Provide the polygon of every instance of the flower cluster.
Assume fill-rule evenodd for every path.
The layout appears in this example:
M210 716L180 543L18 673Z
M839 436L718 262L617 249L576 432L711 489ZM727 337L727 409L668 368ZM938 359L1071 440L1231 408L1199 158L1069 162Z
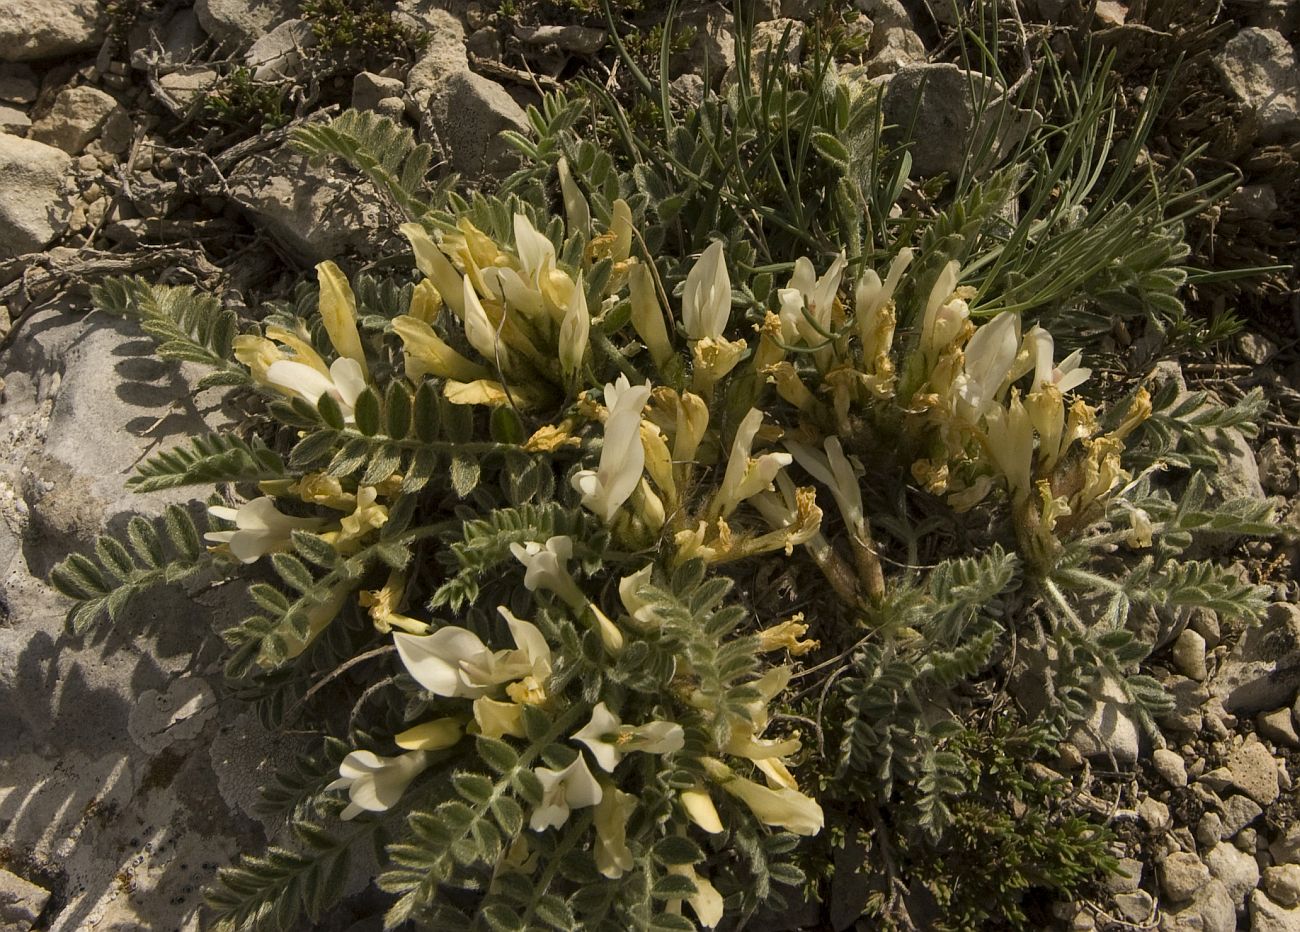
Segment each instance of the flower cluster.
M578 825L600 875L615 881L634 868L656 834L724 836L730 812L801 836L823 829L823 809L794 776L805 749L797 732L771 727L795 672L793 665L754 665L733 685L744 700L725 710L696 685L701 673L682 652L655 693L640 695L610 680L595 688L575 681L567 629L586 637L610 668L667 642L661 587L674 570L697 562L711 571L757 555L806 553L842 601L853 606L880 604L888 588L863 490L862 437L892 436L920 486L956 512L1005 500L1026 555L1049 562L1061 536L1086 528L1127 477L1119 462L1125 438L1150 411L1142 394L1116 428L1102 432L1096 410L1071 394L1091 377L1077 351L1057 362L1052 335L1007 311L977 323L953 262L927 288L908 277L913 251L902 249L881 276L865 268L848 288L843 253L821 273L802 256L768 305L739 311L723 240L707 246L671 294L653 264L633 254L632 210L615 199L603 231L563 163L560 174L569 235L562 249L523 212L513 214L509 238L493 238L464 216L437 235L417 223L402 226L421 276L405 308L372 337L362 337L353 287L333 262L319 265L320 321L333 358L307 326L273 326L235 340L236 357L271 395L329 413L345 437L362 427L364 395L383 395L386 379L404 380L406 398L432 385L445 404L532 425L511 449L556 460L575 457L557 494L608 535L617 556L593 553L568 534L515 538L503 552L528 599L451 621L421 607L420 567L394 567L378 589L345 572L311 606L284 653L289 660L306 650L352 598L396 652L420 716L392 737L400 756L353 749L327 789L348 792L342 819L388 810L433 786L420 778L481 740L547 748L542 761L529 757L528 831L542 833ZM237 508L213 506L210 513L234 528L207 534L211 543L244 563L295 548L305 534L345 557L377 544L407 485L399 467L367 483L334 469L261 483L262 495ZM818 647L802 614L742 634L751 657L780 652L796 658ZM724 900L701 866L671 865L695 893L681 895L705 927L721 921ZM508 847L512 865L528 863L529 837L521 833ZM667 807L646 800L667 787ZM834 535L822 520L833 508Z

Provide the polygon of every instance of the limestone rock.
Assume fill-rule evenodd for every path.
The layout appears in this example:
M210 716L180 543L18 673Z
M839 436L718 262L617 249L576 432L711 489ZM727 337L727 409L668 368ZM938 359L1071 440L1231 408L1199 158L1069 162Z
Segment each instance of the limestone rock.
M1139 753L1139 731L1135 718L1124 708L1127 700L1118 684L1108 678L1096 692L1090 714L1071 736L1070 740L1085 757L1108 761L1112 758L1119 767L1131 766L1136 763Z
M1276 864L1300 864L1300 825L1293 825L1279 838L1273 841L1269 847L1269 852Z
M110 117L122 110L112 95L85 85L63 89L58 95L51 110L33 125L29 135L31 139L57 147L72 155L79 155L89 142L96 138Z
M866 73L869 77L876 77L895 74L906 68L923 65L928 57L923 41L912 29L904 27L876 28L872 33L869 49L870 58L867 64Z
M910 15L899 0L854 0L854 6L870 18L877 28L894 28L898 27L912 29L914 24Z
M405 88L404 83L400 80L366 72L361 72L353 79L352 106L360 110L376 110L381 101L394 98L401 98Z
M454 169L472 180L507 171L516 163L515 153L498 135L507 129L526 134L532 130L524 111L499 83L467 70L450 74L428 98L428 107L421 121L423 135L441 142Z
M1210 879L1209 869L1196 855L1189 852L1176 852L1166 857L1159 867L1159 873L1161 888L1170 901L1177 903L1191 901Z
M1002 88L993 79L965 71L953 64L934 64L906 67L890 78L884 93L885 122L898 128L890 132L896 143L916 116L911 153L913 175L923 177L959 171L969 142L973 153L989 147L991 163L995 163L1012 149L1025 134L1041 123L1041 118L1035 113L1017 108L1001 98ZM978 109L982 100L985 104L982 115Z
M130 58L132 67L138 70L157 69L161 75L189 64L195 59L206 42L207 37L193 9L184 8L177 11L165 21L146 21L138 23L132 30L128 40L131 51Z
M0 133L12 135L18 135L26 132L31 127L31 120L27 113L22 109L4 104L0 104Z
M1150 831L1158 835L1166 832L1173 826L1169 808L1166 804L1151 796L1146 796L1138 804L1136 810L1140 819L1147 824Z
M1233 713L1253 714L1274 709L1292 702L1300 685L1300 606L1279 602L1270 606L1261 625L1247 629L1229 655L1224 659L1210 684L1212 691L1222 702L1225 709Z
M1271 899L1261 890L1255 890L1250 899L1250 932L1300 932L1300 908L1285 908Z
M1280 791L1277 764L1265 746L1253 738L1229 755L1226 766L1231 784L1261 806L1268 806L1276 800Z
M146 690L142 692L131 709L128 721L128 731L137 745L148 754L157 754L174 743L187 741L199 734L207 720L216 712L217 697L209 684L201 677L185 676L171 682L164 691Z
M1258 865L1253 855L1242 851L1230 844L1221 843L1209 851L1205 857L1205 862L1212 876L1222 883L1230 896L1237 911L1244 911L1247 898L1259 883L1260 873Z
M1293 458L1284 450L1280 441L1275 436L1265 443L1258 452L1257 459L1261 477L1261 482L1266 492L1289 496L1295 493L1300 485L1297 481L1296 464Z
M291 19L285 21L257 39L245 53L245 64L253 70L253 78L258 81L275 81L296 77L300 72L303 59L303 51L316 45L316 37L311 24L301 19Z
M338 177L326 166L314 167L303 157L283 147L241 162L231 174L228 187L236 203L251 213L295 260L308 265L352 251L365 252L379 248L378 233L383 223L384 213L377 196L368 184L352 184Z
M0 260L42 250L65 230L71 210L66 185L72 166L72 158L60 149L38 142L0 133Z
M1297 734L1290 708L1281 708L1269 713L1263 713L1257 717L1257 728L1260 735L1283 747L1300 748L1300 738Z
M712 4L679 16L680 26L695 28L695 38L690 48L673 59L673 70L678 73L685 71L699 75L715 88L733 68L735 61L735 18L728 8L720 4Z
M1293 908L1300 904L1300 864L1272 865L1264 871L1264 888L1272 901L1285 908Z
M1225 887L1217 880L1209 879L1197 892L1192 902L1187 906L1177 910L1170 910L1162 922L1161 929L1171 932L1237 932L1237 917L1233 902Z
M1200 681L1204 680L1208 674L1206 666L1206 641L1200 634L1190 628L1186 628L1179 635L1172 648L1172 657L1175 667L1179 672L1193 680Z
M1210 435L1221 461L1220 469L1212 477L1212 484L1220 499L1226 501L1243 498L1258 500L1265 497L1261 482L1259 466L1250 444L1237 428L1225 428Z
M1165 782L1172 787L1179 788L1186 786L1188 781L1185 763L1180 755L1173 751L1162 747L1153 752L1152 759L1153 767Z
M227 47L246 47L281 23L293 17L298 7L296 0L259 0L251 3L247 0L195 0L194 11L205 31L219 43Z
M1263 809L1258 803L1246 796L1240 795L1232 795L1224 802L1222 823L1220 833L1221 839L1229 839L1235 836L1262 815Z
M14 0L4 6L4 15L0 17L0 60L11 62L39 60L65 56L95 48L102 40L106 17L100 3L95 0Z
M39 918L50 898L50 892L6 870L0 868L0 926L13 932L28 932Z
M469 71L463 26L453 15L441 9L433 9L423 18L422 27L428 31L428 41L421 56L412 66L406 75L406 86L412 102L412 115L418 119L427 109L431 96L440 90L452 75Z
M1131 923L1140 924L1146 923L1152 915L1154 904L1152 895L1141 889L1117 894L1113 898L1116 906L1120 914Z
M546 46L551 45L563 51L586 56L593 55L604 46L606 39L606 30L574 25L561 26L554 25L518 26L514 28L514 35L526 44Z
M200 97L218 83L220 76L214 69L201 66L186 66L160 77L159 85L175 102L174 109L178 115L182 114Z
M1297 138L1300 134L1300 72L1297 68L1296 55L1289 42L1276 29L1244 28L1224 45L1223 51L1214 59L1215 66L1230 92L1248 108L1257 124L1261 139L1266 142Z

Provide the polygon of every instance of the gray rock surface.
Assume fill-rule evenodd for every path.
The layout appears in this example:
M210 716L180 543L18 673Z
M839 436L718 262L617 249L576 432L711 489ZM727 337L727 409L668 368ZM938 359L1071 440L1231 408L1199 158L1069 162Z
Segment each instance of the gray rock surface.
M154 67L162 74L187 65L193 61L207 42L208 38L193 10L188 8L182 8L164 21L142 21L130 32L131 61L132 67L142 71Z
M298 76L302 69L303 51L316 45L316 37L311 24L301 19L290 19L278 25L254 41L245 54L245 64L253 70L253 78L258 81L276 81Z
M427 97L427 107L421 119L422 135L440 142L455 170L472 179L507 171L516 159L514 152L498 135L507 129L524 134L530 133L530 125L524 111L500 84L468 70L451 73L441 80Z
M1200 634L1190 628L1185 628L1175 640L1171 654L1175 667L1179 672L1193 680L1200 681L1204 680L1208 674L1206 666L1206 641Z
M444 10L432 9L421 19L422 25L428 32L428 42L421 56L412 66L406 75L406 85L411 101L411 115L419 121L427 110L430 98L452 75L470 70L466 51L464 30L459 20Z
M0 133L12 135L24 135L31 125L31 121L26 111L21 108L0 103Z
M1300 865L1288 864L1270 866L1264 870L1263 886L1269 898L1279 905L1288 909L1300 905Z
M1271 899L1261 890L1255 890L1250 899L1250 932L1300 932L1300 908L1285 908Z
M84 85L65 89L58 94L51 110L31 127L29 138L57 147L72 155L79 155L91 141L96 138L109 119L117 114L125 115L116 99L99 89Z
M1175 788L1187 786L1187 775L1185 763L1181 756L1172 750L1162 748L1154 751L1152 757L1152 763L1155 770L1168 785Z
M1069 739L1085 757L1108 762L1113 758L1116 765L1122 767L1132 766L1138 759L1140 743L1137 722L1126 709L1127 700L1118 684L1107 679L1095 695L1090 713Z
M1161 888L1167 898L1174 903L1190 902L1210 879L1210 871L1195 854L1188 852L1176 852L1166 857L1159 867L1159 875Z
M866 74L870 77L896 74L906 68L921 65L926 61L927 53L923 41L911 28L900 27L878 27L873 31L869 47L871 57L867 64Z
M404 83L397 79L361 71L354 79L352 93L352 107L361 110L377 110L381 101L402 97L405 89Z
M11 932L28 932L40 918L50 898L50 892L6 870L0 868L0 925Z
M103 38L103 29L107 16L98 0L13 0L5 5L0 21L0 60L10 62L42 60L65 56L95 48Z
M1227 657L1223 660L1210 683L1213 694L1221 699L1225 709L1233 713L1253 714L1271 710L1293 702L1300 684L1300 607L1278 601L1270 606L1261 624L1247 629Z
M1280 792L1277 763L1264 745L1253 737L1228 756L1225 766L1202 777L1202 781L1216 789L1231 787L1243 793L1261 806L1267 806L1276 800Z
M198 928L199 891L238 851L262 844L262 828L223 804L209 746L223 723L214 696L223 648L213 629L235 622L244 612L219 593L162 591L125 609L114 628L84 639L65 629L65 602L42 582L50 567L73 549L85 549L106 526L120 530L130 514L155 515L168 503L188 499L186 490L133 496L123 486L134 462L150 452L225 422L217 395L193 395L186 371L152 357L152 345L133 324L99 315L85 320L86 306L70 304L32 316L0 363L10 377L0 409L0 429L9 441L0 462L0 595L9 617L0 629L0 731L7 739L0 765L0 845L59 881L63 901L47 927L55 931ZM248 779L241 761L226 780Z
M1229 839L1235 836L1262 815L1263 809L1258 803L1246 796L1240 795L1232 795L1224 802L1220 838Z
M988 150L980 163L987 167L1009 154L1024 135L1041 121L1037 114L1017 108L1002 98L1002 88L992 79L970 74L953 64L907 66L890 78L884 93L885 122L896 127L895 134L902 134L915 120L911 153L913 174L922 177L959 171L968 148L977 159Z
M200 23L208 34L219 43L229 47L245 48L277 25L294 16L298 6L296 0L195 0L194 11Z
M1258 886L1260 879L1260 871L1253 854L1242 851L1230 844L1221 843L1210 850L1205 856L1205 863L1213 877L1223 884L1239 913L1244 912L1247 899L1252 891Z
M377 235L385 215L376 194L368 184L348 183L326 167L314 167L303 157L283 147L242 162L230 175L230 192L236 202L255 217L295 261L308 265L352 251L368 251L377 248Z
M48 245L66 229L71 207L67 189L73 161L68 154L52 146L6 134L0 134L0 260L40 250Z
M1161 929L1172 932L1237 932L1237 916L1231 897L1222 883L1210 878L1198 891L1190 904L1180 909L1170 909L1162 919Z
M1228 90L1245 105L1256 124L1262 141L1275 141L1300 137L1300 76L1295 53L1289 42L1277 30L1248 27L1229 40L1220 54L1214 59L1214 63Z

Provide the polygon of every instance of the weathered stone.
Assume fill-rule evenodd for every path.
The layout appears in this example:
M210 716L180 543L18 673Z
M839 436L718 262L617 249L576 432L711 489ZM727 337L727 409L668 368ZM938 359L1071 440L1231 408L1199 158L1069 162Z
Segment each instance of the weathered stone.
M459 20L444 10L436 9L429 11L423 26L428 32L428 41L420 58L413 64L406 77L406 85L412 104L411 114L418 118L426 112L432 95L441 92L450 76L469 71L469 65L463 28Z
M860 11L870 18L877 28L905 28L912 29L914 25L912 18L899 0L854 0L854 6Z
M1154 751L1152 757L1152 763L1155 770L1168 785L1175 788L1186 787L1188 779L1185 764L1180 754L1168 749L1162 748Z
M1294 825L1287 828L1284 834L1269 845L1269 852L1276 864L1300 864L1300 825Z
M30 118L25 110L0 103L0 133L12 135L18 135L26 132L31 126Z
M1136 810L1139 816L1152 832L1158 835L1166 832L1171 828L1172 824L1169 807L1162 802L1151 796L1145 796L1138 804Z
M1144 923L1150 919L1154 906L1154 901L1151 895L1145 891L1139 890L1117 894L1112 898L1120 914L1130 922L1138 924Z
M12 932L27 932L37 922L50 898L50 892L6 870L0 868L0 926Z
M1261 736L1270 740L1283 747L1300 747L1300 738L1297 734L1292 718L1292 714L1290 708L1281 708L1268 713L1262 713L1256 718L1258 732Z
M182 113L217 84L221 76L213 69L200 66L188 66L162 76L159 80L159 85L175 102L177 112Z
M1179 672L1193 680L1202 681L1209 675L1206 666L1206 642L1200 634L1190 628L1185 628L1175 640L1171 654L1175 667Z
M1226 766L1232 785L1262 806L1268 806L1277 799L1279 792L1277 763L1264 745L1253 737L1229 755Z
M676 56L673 61L674 72L686 71L700 75L712 86L716 87L731 71L735 62L735 26L734 17L730 10L720 4L712 4L679 16L679 25L695 29L694 41L688 50Z
M1260 877L1259 867L1252 853L1242 851L1230 844L1221 843L1210 850L1205 856L1205 863L1213 877L1219 880L1224 886L1232 900L1235 908L1239 913L1244 911L1247 898L1259 883Z
M870 57L865 72L870 78L896 74L906 68L923 65L928 57L923 41L912 29L903 27L888 27L873 29L869 47Z
M0 260L41 250L48 245L66 229L72 205L67 193L67 184L72 165L72 158L60 149L38 142L0 133Z
M1126 767L1136 763L1139 753L1139 730L1135 719L1126 709L1127 699L1121 687L1113 680L1107 679L1094 692L1091 710L1081 725L1072 733L1070 740L1084 756L1098 760L1113 761L1117 766Z
M428 99L428 107L421 122L422 134L441 142L454 169L469 178L478 178L507 171L517 162L517 155L499 136L505 129L527 134L532 132L526 114L501 85L480 75L467 70L449 75Z
M1163 683L1173 702L1173 708L1159 715L1158 720L1161 727L1169 731L1194 734L1200 731L1203 721L1203 707L1210 694L1204 685L1188 678L1180 676L1172 676Z
M1235 428L1225 428L1211 434L1211 440L1222 462L1219 469L1212 478L1211 483L1220 498L1225 501L1237 499L1249 499L1258 500L1264 498L1259 469L1253 450L1240 431Z
M188 65L195 59L206 42L207 37L193 9L184 8L177 11L164 22L150 21L141 22L131 31L129 42L131 49L130 59L133 68L140 70L157 69L160 74Z
M797 66L802 58L805 27L801 20L782 18L758 24L754 28L751 46L753 50L751 62L754 78L760 75L770 52L781 48L782 39L786 42L784 60L787 65Z
M194 11L205 31L223 46L245 48L280 23L293 17L298 7L296 0L260 0L251 3L247 0L195 0Z
M216 696L210 685L202 677L184 676L173 681L162 691L152 689L143 691L132 706L128 720L128 731L137 745L148 754L157 754L174 743L186 741L198 735L206 722L216 711Z
M381 100L400 98L405 90L404 81L367 72L361 72L353 79L352 106L360 110L375 110Z
M1263 887L1269 897L1280 906L1290 909L1300 905L1300 865L1291 864L1269 866L1265 870L1263 876Z
M1297 68L1296 55L1289 42L1274 29L1245 28L1227 42L1213 62L1229 91L1245 105L1257 125L1261 139L1266 142L1300 137L1300 72Z
M0 17L0 60L11 62L40 60L64 56L93 49L102 41L106 16L98 0L14 0L4 6L4 15Z
M36 75L31 66L24 63L0 63L0 101L13 104L28 104L35 101L39 90L39 83Z
M991 78L965 71L952 63L906 67L890 79L884 93L885 123L899 128L886 134L896 143L901 141L901 133L915 121L911 153L913 175L923 177L960 171L968 145L973 153L988 151L988 168L1010 152L1025 134L1041 123L1041 118L1033 112L1017 108L1004 98L1001 86Z
M1135 858L1123 858L1118 861L1119 872L1109 876L1103 881L1104 887L1111 893L1131 892L1139 888L1143 872L1143 862Z
M117 101L103 91L88 86L69 87L59 93L50 111L33 125L29 135L31 139L58 147L72 155L80 154L89 142L97 137L108 118L121 109Z
M1191 901L1210 878L1209 870L1194 853L1186 852L1174 852L1166 857L1159 867L1159 875L1161 888L1170 901L1177 903Z
M1292 703L1300 686L1300 606L1278 601L1270 606L1262 623L1245 631L1229 655L1224 659L1210 684L1211 689L1227 710L1234 713L1254 714Z
M1298 489L1295 461L1284 449L1278 438L1273 437L1262 445L1257 455L1257 459L1262 485L1267 493L1277 495L1292 496Z
M514 29L515 36L526 44L545 46L549 44L563 51L586 56L593 55L604 46L606 39L606 30L574 25L542 25L530 26L516 25Z
M300 155L282 147L267 154L253 156L236 167L229 178L229 190L235 202L251 213L294 259L308 265L352 251L365 252L382 247L378 233L383 223L384 213L379 200L368 184L351 184L338 177L327 167L315 167Z
M1225 887L1218 880L1210 879L1198 891L1192 902L1187 906L1177 910L1171 910L1162 918L1161 929L1171 932L1237 932L1237 918L1233 902Z
M1261 890L1255 890L1250 896L1250 932L1300 932L1300 908L1285 908L1271 899Z
M303 60L303 51L316 45L317 40L311 24L301 19L292 19L284 21L252 43L245 55L245 64L253 70L253 78L258 81L276 81L296 77L301 71Z
M1205 811L1197 822L1194 834L1195 839L1199 846L1206 849L1211 848L1218 844L1224 837L1223 822L1221 816L1215 811Z
M1223 819L1220 835L1221 839L1229 839L1235 836L1259 817L1263 811L1261 806L1249 797L1241 795L1233 795L1223 802Z

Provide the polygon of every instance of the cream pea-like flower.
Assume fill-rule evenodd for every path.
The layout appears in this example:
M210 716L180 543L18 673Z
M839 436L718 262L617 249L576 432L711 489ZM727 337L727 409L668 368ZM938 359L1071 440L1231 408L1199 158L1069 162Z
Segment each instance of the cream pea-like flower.
M286 360L279 360L270 364L265 375L268 384L299 397L315 406L323 395L329 394L338 405L346 422L353 422L356 401L366 386L364 369L351 357L341 357L330 364L328 377L308 364Z
M550 675L552 655L544 637L535 625L516 617L503 606L498 609L506 620L516 643L516 649L493 651L473 632L461 627L446 626L424 636L397 632L393 635L400 659L408 672L423 687L436 695L451 698L479 698L499 686L532 677L540 684Z
M246 503L237 509L224 506L209 506L209 513L219 519L235 523L235 530L207 532L203 537L212 543L225 544L233 555L243 563L251 563L266 554L286 549L290 543L292 530L315 530L324 523L321 519L298 518L285 515L276 508L273 498L263 496Z
M1017 356L1020 342L1018 314L1008 311L1004 311L978 329L967 343L964 352L964 368L955 381L957 411L965 423L972 424L992 405Z
M579 754L570 765L560 770L539 767L534 769L534 773L542 785L542 801L531 814L529 824L534 831L542 831L550 827L557 827L565 823L574 809L598 805L604 796L602 788L589 769L583 756Z
M689 877L696 889L696 893L685 900L690 905L700 925L710 929L716 927L723 917L724 911L724 899L711 882L700 875L691 865L669 865L667 869L670 873ZM681 901L670 901L670 905L679 903Z
M549 538L544 544L534 541L510 544L511 554L525 567L524 585L530 591L541 589L552 591L572 607L576 608L585 604L586 600L567 568L567 562L572 556L572 540L568 536L559 535Z
M573 735L573 739L585 745L601 768L611 773L625 754L634 751L658 754L673 753L684 746L684 732L680 725L665 721L654 721L638 726L624 725L619 717L608 709L604 702L600 702L593 709L591 718L587 725Z
M1030 343L1035 369L1034 380L1034 389L1047 385L1053 386L1063 394L1080 386L1091 376L1092 369L1079 366L1082 355L1080 350L1076 350L1058 364L1054 364L1054 339L1050 333L1036 324L1026 336L1026 341Z
M781 469L793 462L791 453L765 453L756 458L751 457L752 445L763 420L763 412L756 408L750 410L741 423L735 435L723 480L714 498L711 511L716 515L726 517L742 502L754 495L772 488L774 480Z
M633 387L624 374L616 382L605 385L605 398L609 413L604 426L604 442L597 470L581 470L572 477L572 485L582 496L582 504L608 524L612 522L616 513L638 487L644 468L645 456L641 438L641 413L651 394L650 383Z
M798 835L810 836L818 834L824 826L824 813L816 801L796 790L788 787L774 789L760 785L737 774L720 761L704 758L705 772L726 792L741 800L762 823L787 829Z
M682 323L690 340L717 339L722 337L731 312L731 284L725 261L723 242L715 240L706 249L688 273L682 295Z
M377 812L386 811L396 804L412 780L428 767L429 760L425 752L417 750L395 757L384 757L365 750L349 752L339 766L339 778L326 786L326 790L347 789L350 801L341 814L342 820L351 820L364 811Z
M626 828L628 820L635 810L637 800L634 795L619 790L607 782L602 788L602 797L596 808L594 823L596 830L596 842L593 853L598 871L608 879L618 879L634 866L633 855L626 842Z

